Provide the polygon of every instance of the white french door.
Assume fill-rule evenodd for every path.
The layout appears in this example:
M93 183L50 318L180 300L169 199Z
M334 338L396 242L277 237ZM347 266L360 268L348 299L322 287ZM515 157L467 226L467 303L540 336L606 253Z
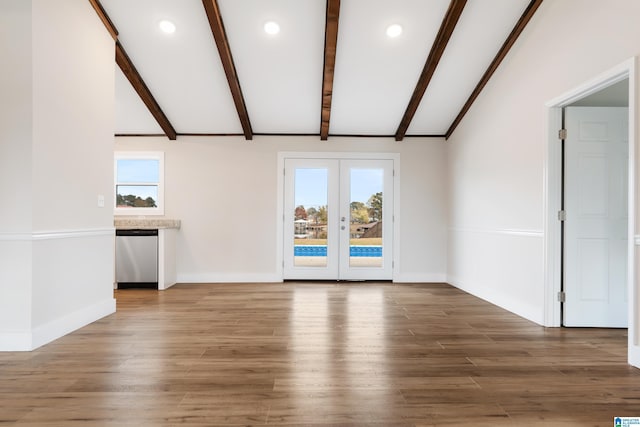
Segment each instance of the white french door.
M335 280L392 280L393 218L393 160L347 159L297 159L285 159L284 200L284 279Z
M563 319L564 326L588 327L627 327L627 272L628 176L629 145L628 136L628 108L567 107L565 111L565 125L567 132L565 143L565 203L566 219L564 225L564 289L566 296Z

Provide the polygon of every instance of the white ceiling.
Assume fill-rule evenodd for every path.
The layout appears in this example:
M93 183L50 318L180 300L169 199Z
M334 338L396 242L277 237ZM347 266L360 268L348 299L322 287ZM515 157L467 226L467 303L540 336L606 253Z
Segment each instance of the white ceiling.
M496 54L502 44L506 39L529 2L518 0L473 0L468 2L424 97L406 134L444 134L460 111Z
M329 135L394 135L406 110L448 7L450 0L341 0ZM319 134L324 56L326 0L217 0L220 10L253 132L281 134ZM100 0L119 33L119 41L178 134L242 134L243 130L201 0ZM408 130L407 135L444 135L452 123L529 3L529 0L469 0ZM163 134L160 128L119 68L116 74L116 134ZM157 25L163 18L175 22L177 29L173 35L162 34ZM390 39L385 34L386 27L394 22L403 26L403 32L398 38ZM266 21L278 21L282 31L274 36L267 35L262 28Z
M254 132L265 133L318 133L320 121L321 91L324 51L325 2L313 0L218 0L218 2ZM279 22L281 32L276 36L268 36L262 28L267 21Z
M343 134L372 134L393 135L398 127L415 87L448 6L449 0L410 0L398 1L376 0L344 0L341 4L330 128L330 133ZM390 39L385 34L386 26L398 22L403 28L403 32L398 38Z

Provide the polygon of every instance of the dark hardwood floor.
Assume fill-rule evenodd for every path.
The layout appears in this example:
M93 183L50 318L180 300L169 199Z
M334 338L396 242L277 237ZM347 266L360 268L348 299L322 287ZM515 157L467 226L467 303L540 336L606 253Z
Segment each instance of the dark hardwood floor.
M329 426L613 426L613 416L640 416L640 371L626 364L626 330L543 328L444 284L339 283L289 283L273 284L178 285L166 291L124 290L116 292L117 313L30 353L0 353L0 426L229 426L244 425Z

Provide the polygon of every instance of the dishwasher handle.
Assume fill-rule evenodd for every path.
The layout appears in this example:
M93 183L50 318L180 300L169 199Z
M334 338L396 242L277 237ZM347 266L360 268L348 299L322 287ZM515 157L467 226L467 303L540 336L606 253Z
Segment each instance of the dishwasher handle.
M158 236L158 229L117 229L116 232L116 236Z

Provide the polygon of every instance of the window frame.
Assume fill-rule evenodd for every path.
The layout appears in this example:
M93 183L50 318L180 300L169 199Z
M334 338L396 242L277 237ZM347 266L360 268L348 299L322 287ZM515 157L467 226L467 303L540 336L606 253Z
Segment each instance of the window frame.
M113 187L114 193L114 201L113 203L114 215L122 215L133 216L131 215L155 216L164 215L164 152L158 151L116 151L114 154L114 183ZM119 185L157 185L157 190L158 194L156 202L157 207L153 208L132 207L128 208L117 208L117 189ZM118 182L118 160L158 160L158 183Z

